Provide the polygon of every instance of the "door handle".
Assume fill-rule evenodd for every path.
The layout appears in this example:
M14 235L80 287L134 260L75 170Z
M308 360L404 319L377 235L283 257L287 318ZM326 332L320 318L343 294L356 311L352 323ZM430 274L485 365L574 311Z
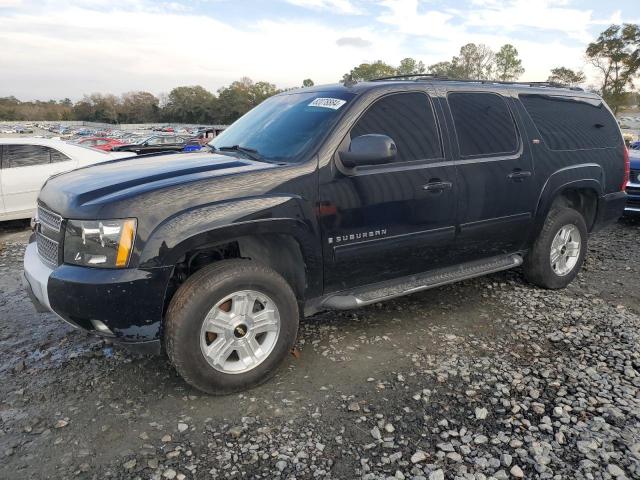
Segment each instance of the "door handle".
M427 191L437 192L438 191L447 190L452 188L452 182L444 181L432 181L434 182L430 182L423 186L423 189Z
M532 173L529 171L517 170L512 171L507 177L512 180L518 181L526 178L531 177Z

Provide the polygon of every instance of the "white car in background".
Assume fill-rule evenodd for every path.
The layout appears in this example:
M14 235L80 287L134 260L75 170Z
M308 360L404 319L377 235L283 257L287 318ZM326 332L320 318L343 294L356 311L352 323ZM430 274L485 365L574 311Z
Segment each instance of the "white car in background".
M42 186L50 176L85 166L110 160L132 156L132 152L106 152L86 147L71 144L58 140L39 138L0 138L0 221L28 218L32 217L36 209L37 197Z

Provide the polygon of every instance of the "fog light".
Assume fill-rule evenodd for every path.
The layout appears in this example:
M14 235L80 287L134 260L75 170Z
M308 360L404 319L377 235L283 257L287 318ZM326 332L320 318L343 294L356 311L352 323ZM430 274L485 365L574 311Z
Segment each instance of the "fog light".
M95 330L103 334L112 336L114 335L112 331L102 322L98 320L92 319L91 322Z

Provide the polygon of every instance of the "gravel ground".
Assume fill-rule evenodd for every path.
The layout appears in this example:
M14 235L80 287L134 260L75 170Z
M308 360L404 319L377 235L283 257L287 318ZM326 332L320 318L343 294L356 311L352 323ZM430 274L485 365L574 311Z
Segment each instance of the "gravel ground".
M150 478L155 479L216 478L517 479L607 479L640 478L640 266L637 260L640 220L623 220L592 238L586 266L576 281L564 291L545 291L526 284L517 270L455 284L351 312L320 314L302 323L298 355L291 357L271 382L243 394L217 398L205 396L187 386L162 357L141 357L67 327L51 315L35 314L20 286L21 258L27 236L23 223L3 225L0 241L0 478Z

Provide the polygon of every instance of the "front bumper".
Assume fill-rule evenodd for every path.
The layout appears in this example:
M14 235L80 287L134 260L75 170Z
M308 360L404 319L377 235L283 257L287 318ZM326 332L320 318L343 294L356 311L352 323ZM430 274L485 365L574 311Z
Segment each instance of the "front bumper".
M50 311L75 327L100 335L113 337L117 340L128 343L144 343L151 342L159 346L166 288L172 272L172 267L164 267L148 269L101 269L67 265L62 265L52 270L40 260L35 243L30 243L26 250L24 260L24 280L25 286L38 311ZM151 350L158 350L151 345Z

